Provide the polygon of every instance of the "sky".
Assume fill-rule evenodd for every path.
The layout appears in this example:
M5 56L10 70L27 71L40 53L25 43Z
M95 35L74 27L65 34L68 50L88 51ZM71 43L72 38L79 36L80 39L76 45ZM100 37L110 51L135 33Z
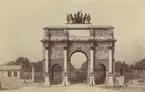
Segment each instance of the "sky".
M145 38L144 33L145 35L145 0L0 0L0 63L8 62L9 61L16 60L19 56L23 56L28 58L32 62L38 61L42 59L42 45L40 41L42 39L43 31L43 27L45 27L49 25L57 25L64 24L65 22L67 12L68 13L76 13L77 11L82 9L83 12L90 13L91 15L91 21L93 24L100 25L111 25L115 27L114 32L116 40L117 38L115 53L115 57L116 61L120 60L122 61L126 61L126 63L134 63L134 62L142 59L145 58L145 41L144 43ZM82 34L81 30L80 33Z

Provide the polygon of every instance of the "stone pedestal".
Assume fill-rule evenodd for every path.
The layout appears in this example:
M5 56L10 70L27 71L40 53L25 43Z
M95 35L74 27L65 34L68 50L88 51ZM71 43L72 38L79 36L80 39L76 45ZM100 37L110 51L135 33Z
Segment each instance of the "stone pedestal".
M95 82L94 77L94 73L90 73L89 79L90 77L89 81L89 85L94 86L95 84L94 80Z
M113 78L113 74L108 74L108 80L107 85L110 86L114 86Z
M45 80L44 85L46 86L50 86L50 80L49 82L50 78L49 80L49 74L45 74Z
M106 75L105 84L109 83L108 82L108 70L106 70Z
M69 85L68 78L68 74L66 73L64 73L63 78L63 86L65 86Z

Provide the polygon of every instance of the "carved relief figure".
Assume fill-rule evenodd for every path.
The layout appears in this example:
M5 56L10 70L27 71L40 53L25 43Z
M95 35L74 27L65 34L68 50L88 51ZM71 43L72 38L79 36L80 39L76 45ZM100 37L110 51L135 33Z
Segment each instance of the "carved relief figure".
M69 23L71 22L71 17L68 13L67 16L67 20L66 18L68 24Z
M87 16L87 22L90 23L91 18L89 13Z

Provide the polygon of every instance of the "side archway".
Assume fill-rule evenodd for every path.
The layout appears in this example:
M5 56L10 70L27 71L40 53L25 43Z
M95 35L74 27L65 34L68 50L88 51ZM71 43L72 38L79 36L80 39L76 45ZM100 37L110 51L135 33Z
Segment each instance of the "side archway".
M52 81L51 79L53 85L54 84L61 84L62 82L62 69L61 65L57 64L53 65L51 69L52 69L52 74L51 72L52 76Z
M96 66L95 67L94 71L95 75L95 82L96 86L98 84L104 84L106 80L106 66L104 64L100 64Z

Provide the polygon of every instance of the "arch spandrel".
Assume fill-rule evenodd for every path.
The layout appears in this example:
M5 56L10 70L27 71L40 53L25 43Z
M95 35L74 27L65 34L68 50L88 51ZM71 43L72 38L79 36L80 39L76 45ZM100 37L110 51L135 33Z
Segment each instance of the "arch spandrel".
M75 46L70 47L68 55L69 59L70 59L72 54L76 52L81 52L85 54L88 60L90 57L89 53L90 55L89 51L89 49L90 51L89 46L87 46L81 45L77 46L73 45Z
M112 28L110 31L110 28L101 28L103 29L98 29L94 30L95 32L95 39L113 39L114 37Z

